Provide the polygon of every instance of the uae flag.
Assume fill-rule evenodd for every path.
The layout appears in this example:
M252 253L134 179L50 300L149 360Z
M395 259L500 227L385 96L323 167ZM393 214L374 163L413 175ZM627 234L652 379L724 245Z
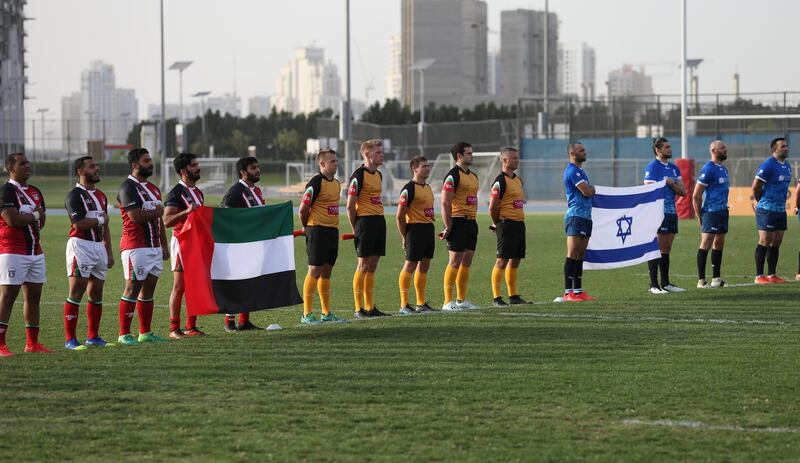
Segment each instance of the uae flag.
M302 301L296 285L293 234L293 211L291 202L278 205L249 208L220 208L200 207L190 215L179 236L180 252L184 270L185 297L188 315L248 312L298 304Z

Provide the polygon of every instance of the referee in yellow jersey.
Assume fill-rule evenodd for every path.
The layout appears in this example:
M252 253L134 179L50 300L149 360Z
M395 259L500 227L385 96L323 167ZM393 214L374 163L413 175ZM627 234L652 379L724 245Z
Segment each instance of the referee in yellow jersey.
M430 173L430 165L425 157L418 155L411 159L409 164L414 177L402 189L399 197L396 221L405 253L405 263L399 276L400 300L400 315L406 315L435 311L426 302L426 289L427 273L435 250L434 205L434 197L431 187L426 183ZM410 305L408 294L413 276L416 298L416 309Z
M489 227L496 233L497 247L496 261L491 276L493 299L493 306L498 307L528 303L520 297L517 284L517 274L518 268L526 252L526 232L524 218L524 207L525 199L522 179L515 172L519 167L520 158L518 150L512 147L506 147L501 150L500 156L502 171L496 178L491 188L489 208L490 215L493 224ZM501 297L502 282L504 274L510 303L505 302Z

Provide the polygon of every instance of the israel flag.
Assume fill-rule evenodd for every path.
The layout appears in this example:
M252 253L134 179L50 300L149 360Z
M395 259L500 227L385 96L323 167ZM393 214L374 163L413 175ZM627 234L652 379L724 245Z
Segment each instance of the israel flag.
M661 181L639 186L619 188L599 186L595 186L595 194L592 198L592 213L593 229L584 260L584 268L588 270L622 268L661 257L657 239L657 232L664 218L665 179Z

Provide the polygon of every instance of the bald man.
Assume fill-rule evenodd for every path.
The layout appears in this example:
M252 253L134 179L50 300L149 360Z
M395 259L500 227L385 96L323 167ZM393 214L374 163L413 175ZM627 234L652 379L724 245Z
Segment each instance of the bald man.
M704 165L700 172L692 197L693 206L701 228L701 240L697 255L698 280L697 288L720 288L726 283L721 278L722 254L726 235L728 231L729 214L728 210L729 180L729 174L723 163L727 158L727 149L723 141L717 140L710 144L709 148L711 160ZM709 250L711 251L712 273L712 279L710 285L706 280L706 266Z

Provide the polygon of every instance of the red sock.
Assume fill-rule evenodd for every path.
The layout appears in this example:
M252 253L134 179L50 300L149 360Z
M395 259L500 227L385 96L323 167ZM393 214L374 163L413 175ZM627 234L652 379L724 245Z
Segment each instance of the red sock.
M249 313L247 312L241 312L243 313L239 313L238 320L239 325L243 325L249 322Z
M147 333L151 331L151 324L153 312L153 300L146 301L138 300L137 298L136 307L137 311L140 325L140 334Z
M87 323L88 327L87 332L87 338L91 339L99 337L99 327L102 315L102 303L96 303L89 300L87 304Z
M119 322L120 330L119 332L120 336L127 335L131 333L131 326L136 304L135 302L124 300L126 299L120 299L119 306Z
M8 326L7 322L0 322L0 345L6 345L6 333Z
M191 315L187 315L187 319L186 328L188 330L195 329L196 327L197 320L197 316Z
M26 325L25 332L26 330L26 347L32 347L38 343L39 327L38 325Z
M180 327L181 322L180 318L170 318L169 323L170 323L170 327L169 328L170 332L173 332L181 328Z
M65 340L68 341L75 338L80 306L77 304L67 299L64 304L64 320Z

